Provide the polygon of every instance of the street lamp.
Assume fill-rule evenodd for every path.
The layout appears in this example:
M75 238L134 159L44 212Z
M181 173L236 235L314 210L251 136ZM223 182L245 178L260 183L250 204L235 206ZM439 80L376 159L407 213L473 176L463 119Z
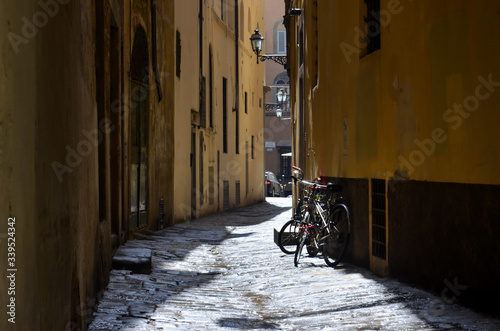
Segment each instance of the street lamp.
M261 61L263 61L269 59L286 67L287 61L287 56L285 55L273 54L268 54L260 55L261 50L262 52L263 47L263 43L264 37L259 33L259 29L255 29L254 33L251 37L250 39L252 47L253 52L257 55L257 65L259 62L259 57Z
M278 104L278 106L282 106L283 104L286 108L286 104L285 104L287 97L287 93L282 89L281 88L277 94ZM279 118L283 117L282 116L282 109L280 108L278 108L276 112L276 116Z
M250 39L252 47L253 52L255 52L257 56L257 65L259 62L259 55L262 50L262 46L264 38L259 32L259 29L255 29L255 33L252 35Z
M286 103L288 95L287 94L283 89L280 89L280 90L277 94L278 103L283 106L283 107L286 112ZM279 117L282 117L280 116L276 115Z
M281 90L277 93L277 98L279 103L281 104L286 102L287 95L286 92L285 93L283 89L279 89Z

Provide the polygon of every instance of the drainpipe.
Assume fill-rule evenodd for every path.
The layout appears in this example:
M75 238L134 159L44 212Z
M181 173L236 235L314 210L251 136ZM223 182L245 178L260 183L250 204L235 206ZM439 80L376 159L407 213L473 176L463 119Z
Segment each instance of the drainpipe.
M155 81L158 95L158 102L160 102L163 97L161 85L158 69L157 62L157 30L156 7L155 0L151 0L151 7L150 9L151 13L152 29L151 27L152 35L152 62L154 74Z
M199 0L199 65L200 73L199 71L200 86L201 84L201 78L203 74L203 70L202 72L203 66L203 0Z
M235 66L236 70L235 81L235 89L236 93L235 100L236 122L236 131L239 136L239 93L240 93L239 88L239 0L235 0ZM236 137L236 144L239 145L239 137ZM237 146L237 151L239 151L239 146Z

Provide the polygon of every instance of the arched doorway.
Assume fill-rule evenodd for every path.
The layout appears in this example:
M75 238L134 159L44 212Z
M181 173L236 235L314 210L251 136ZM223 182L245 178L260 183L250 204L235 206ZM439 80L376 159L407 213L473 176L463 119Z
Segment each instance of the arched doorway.
M148 184L148 148L149 126L149 59L148 44L146 34L143 28L139 27L135 32L130 69L131 80L130 101L130 135L129 180L130 185L129 189L130 203L130 226L131 232L147 225L147 206Z

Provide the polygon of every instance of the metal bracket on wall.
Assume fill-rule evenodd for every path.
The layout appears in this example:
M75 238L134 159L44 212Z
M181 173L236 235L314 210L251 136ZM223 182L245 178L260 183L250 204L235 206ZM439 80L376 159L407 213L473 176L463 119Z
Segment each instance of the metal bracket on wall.
M264 55L260 55L260 60L263 62L269 59L277 63L283 65L286 69L287 63L287 55L271 54L266 54Z

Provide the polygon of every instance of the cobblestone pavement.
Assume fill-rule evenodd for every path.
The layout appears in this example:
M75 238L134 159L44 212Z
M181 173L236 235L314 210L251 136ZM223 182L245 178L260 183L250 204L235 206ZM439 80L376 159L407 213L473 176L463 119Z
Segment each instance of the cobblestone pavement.
M293 255L284 255L273 242L273 228L281 226L291 215L291 200L287 198L273 198L262 204L204 218L158 231L150 240L129 241L126 246L151 248L153 271L148 275L112 270L108 288L104 292L89 330L167 330L171 329L192 330L252 330L261 329L296 330L500 330L500 321L482 316L461 306L446 304L431 294L387 278L376 277L369 271L348 264L336 269L327 267L322 258L306 258L299 268L293 267Z

